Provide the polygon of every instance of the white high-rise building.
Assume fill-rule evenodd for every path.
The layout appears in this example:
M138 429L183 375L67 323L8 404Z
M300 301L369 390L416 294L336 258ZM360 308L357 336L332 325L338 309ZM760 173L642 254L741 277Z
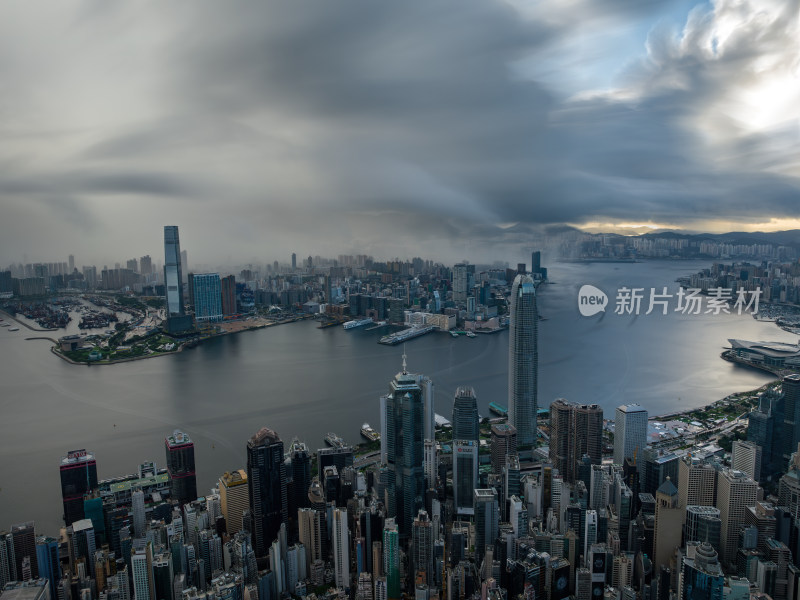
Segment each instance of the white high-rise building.
M597 511L593 510L587 510L586 512L584 532L584 541L583 556L588 558L588 552L590 547L597 542L598 528L598 518Z
M349 533L346 509L334 509L332 526L333 538L333 548L335 575L335 581L338 588L349 589L350 585Z
M760 476L762 453L762 448L758 445L749 441L737 440L733 442L732 451L731 465L733 469L745 472L755 481L759 480Z
M646 447L647 441L648 413L644 408L637 404L621 405L616 409L615 418L614 443L614 463L622 465L626 458L632 458L637 457L637 465L642 452Z
M133 578L134 600L155 600L152 595L151 568L152 560L148 549L137 549L132 552L131 562Z

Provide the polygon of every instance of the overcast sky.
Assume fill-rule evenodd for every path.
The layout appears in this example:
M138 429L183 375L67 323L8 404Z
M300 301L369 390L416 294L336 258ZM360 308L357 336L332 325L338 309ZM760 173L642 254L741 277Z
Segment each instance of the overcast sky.
M138 2L17 0L0 3L0 263L63 260L72 252L78 264L109 263L148 253L163 261L163 225L176 224L192 260L213 264L287 260L289 255L368 253L381 257L497 259L498 244L547 224L565 223L606 230L632 224L697 230L786 229L800 226L800 0L722 0L711 3L647 0L562 0L546 2L467 0L212 2L181 0Z

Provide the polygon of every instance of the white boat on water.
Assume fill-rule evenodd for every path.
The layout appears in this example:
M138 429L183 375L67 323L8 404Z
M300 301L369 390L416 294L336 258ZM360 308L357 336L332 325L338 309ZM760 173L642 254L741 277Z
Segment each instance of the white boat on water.
M17 327L13 327L8 330L12 332L16 331L19 331L19 328Z
M367 319L356 320L352 320L347 322L343 324L343 328L347 330L347 329L351 329L363 326L365 326L374 322L372 318L365 318Z

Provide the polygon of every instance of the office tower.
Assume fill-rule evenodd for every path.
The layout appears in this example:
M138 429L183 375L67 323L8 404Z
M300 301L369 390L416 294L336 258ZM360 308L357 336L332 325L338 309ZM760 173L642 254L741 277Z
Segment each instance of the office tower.
M211 322L218 322L222 320L223 316L222 306L221 285L220 279L218 273L211 273L199 274L195 273L193 279L194 316L196 323Z
M800 441L800 374L792 374L783 377L782 384L782 389L784 400L784 420L783 437L782 441L783 445L783 458L788 460Z
M582 556L588 557L591 546L597 543L598 539L598 530L599 524L597 510L589 510L585 511L584 523Z
M410 535L412 522L422 504L425 487L423 462L425 431L427 422L423 392L418 376L407 373L404 354L403 369L390 383L390 393L381 398L381 426L383 434L381 438L381 449L387 469L386 498L388 516L395 517L400 535L405 540Z
M173 596L173 584L174 574L172 556L170 552L161 552L153 555L152 568L152 573L153 587L155 591L155 599L170 600Z
M247 472L251 526L249 530L253 536L253 541L257 558L266 556L272 542L276 539L281 525L287 522L288 514L285 465L283 458L283 443L275 432L263 426L247 443Z
M396 523L393 518L387 518L383 530L383 573L386 577L387 595L388 599L398 599L401 597L400 592L400 548L399 531Z
M293 271L296 270L297 266L297 257L296 253L292 253L291 258L291 267Z
M656 491L655 522L655 528L653 545L654 549L653 564L656 569L661 565L669 566L675 549L681 547L682 528L685 511L679 504L679 491L668 478Z
M141 257L139 261L140 273L143 275L150 275L152 272L152 260L149 254Z
M49 580L50 598L57 599L57 587L62 575L59 554L59 544L57 539L46 536L39 536L36 541L37 564L40 577ZM0 538L0 572L3 568L3 542ZM0 573L0 590L4 584L2 573Z
M762 455L762 448L753 442L735 440L732 445L732 450L731 467L735 470L746 472L754 481L759 481L761 472Z
M178 226L164 226L164 233L165 253L164 278L166 301L167 328L169 333L179 333L191 329L191 320L185 313L183 287L183 271L185 267L181 260L183 254L180 249Z
M431 439L425 439L424 444L423 469L424 469L425 483L427 489L432 489L436 487L436 480L438 472L438 461L437 444L435 440Z
M306 561L310 566L314 561L323 559L323 535L322 528L325 526L322 520L320 512L312 508L299 508L297 517L298 521L299 541L304 546L307 558Z
M578 600L591 600L592 582L592 577L591 572L588 568L580 567L575 570L575 595Z
M747 440L761 447L762 451L761 475L766 478L784 472L786 463L784 456L783 427L785 404L784 394L769 390L760 394L758 407L748 415Z
M686 549L686 555L681 562L679 581L680 596L681 600L721 600L723 596L724 578L717 552L710 544L704 542L699 544L695 543L688 543Z
M132 551L131 560L131 566L134 596L134 600L159 600L154 597L154 587L152 579L152 556L149 544L146 548L137 548Z
M637 404L621 405L616 409L615 416L614 445L614 463L622 465L626 458L637 458L645 448L647 444L648 412ZM640 461L634 460L637 465Z
M776 537L776 531L777 523L775 515L775 508L771 503L762 501L757 501L755 505L746 507L744 513L744 520L745 526L755 526L758 532L758 536L757 549L766 554L767 548L767 539Z
M506 462L506 456L517 454L518 433L515 427L507 423L500 423L491 426L491 437L490 442L492 473L500 474Z
M74 522L85 518L84 509L84 495L97 488L98 481L95 455L82 449L68 452L67 456L61 459L60 469L61 487L64 512L64 520L66 525L70 525Z
M146 514L144 493L140 488L131 492L131 509L134 534L134 538L140 538L144 536L146 531Z
M295 438L291 442L289 450L289 456L291 475L291 484L289 500L288 513L289 517L293 520L296 518L298 509L309 506L308 491L311 481L311 457L308 448L305 443L301 442ZM340 470L344 471L344 467Z
M349 550L350 546L349 537L349 532L347 520L347 510L336 508L333 512L332 532L333 536L333 554L334 560L335 582L337 586L347 590L350 586L350 557Z
M243 530L243 515L249 508L249 502L247 473L242 469L225 473L220 477L218 485L220 500L221 513L225 520L227 532L233 535Z
M453 445L453 481L454 509L458 515L472 515L474 510L473 503L473 490L477 487L478 475L479 446L477 441L469 440L454 440Z
M723 565L732 565L735 561L739 528L745 524L745 510L747 506L753 506L756 501L758 484L743 472L727 469L717 473L717 500L716 507L720 510L721 528L721 561Z
M492 547L499 531L499 509L498 496L495 489L491 488L489 489L475 489L473 493L475 524L475 555L478 563L482 562L487 546Z
M67 535L70 546L71 569L75 572L77 563L82 559L87 564L87 572L94 577L95 553L97 547L94 529L91 520L85 519L75 522L67 528Z
M469 387L458 387L455 394L453 405L452 427L454 440L473 440L477 442L479 439L479 417L476 396L473 388Z
M453 268L452 275L453 295L453 299L456 304L462 305L466 303L469 287L470 271L474 276L474 265L462 264L456 264Z
M237 313L236 296L236 284L234 275L230 275L225 277L221 278L221 306L223 316L229 316Z
M713 506L701 506L691 505L686 507L686 516L684 530L684 543L693 542L705 542L710 543L718 552L720 547L721 524L720 513L719 509Z
M38 578L38 563L36 547L35 525L33 521L12 525L11 532L13 547L13 555L15 566L16 578L20 580L26 580L23 564L29 565L30 573L30 578L34 579Z
M793 455L787 471L779 481L779 503L781 507L786 507L794 520L800 518L800 443L796 451Z
M645 448L641 453L638 460L640 477L640 489L642 493L655 494L658 489L668 477L674 483L679 481L679 457L673 453L649 448Z
M579 467L584 455L589 457L589 464L600 464L602 455L603 410L597 405L582 405L558 398L550 405L550 459L554 467L558 469L565 481L573 484L578 478Z
M716 506L716 490L717 480L715 467L695 457L687 456L679 461L679 474L678 478L679 496L679 502L681 506L695 505L700 506Z
M181 506L186 503L197 499L197 492L195 466L194 444L187 434L177 429L165 439L166 466L170 479L170 497L172 501L177 501Z
M509 421L518 431L518 442L521 447L527 447L535 444L537 438L538 358L538 316L534 281L528 275L517 275L513 282L510 301L509 342L509 389L508 412Z

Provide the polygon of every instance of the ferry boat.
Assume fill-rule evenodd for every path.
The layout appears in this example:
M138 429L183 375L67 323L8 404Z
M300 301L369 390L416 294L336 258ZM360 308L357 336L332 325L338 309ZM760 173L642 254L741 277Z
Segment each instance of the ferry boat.
M352 320L347 322L343 324L343 328L347 330L359 327L365 326L374 322L372 318L365 318L367 319L356 320Z
M361 430L361 435L369 441L372 442L378 441L380 438L380 434L370 427L372 426L365 422L362 426Z
M508 413L507 408L495 402L489 402L489 410L493 413L498 415L502 417L506 417Z
M332 432L328 432L324 439L325 442L330 446L334 448L340 448L345 446L344 439Z
M389 345L395 345L434 331L435 327L431 326L427 326L423 327L414 327L384 336L379 341L379 343Z

